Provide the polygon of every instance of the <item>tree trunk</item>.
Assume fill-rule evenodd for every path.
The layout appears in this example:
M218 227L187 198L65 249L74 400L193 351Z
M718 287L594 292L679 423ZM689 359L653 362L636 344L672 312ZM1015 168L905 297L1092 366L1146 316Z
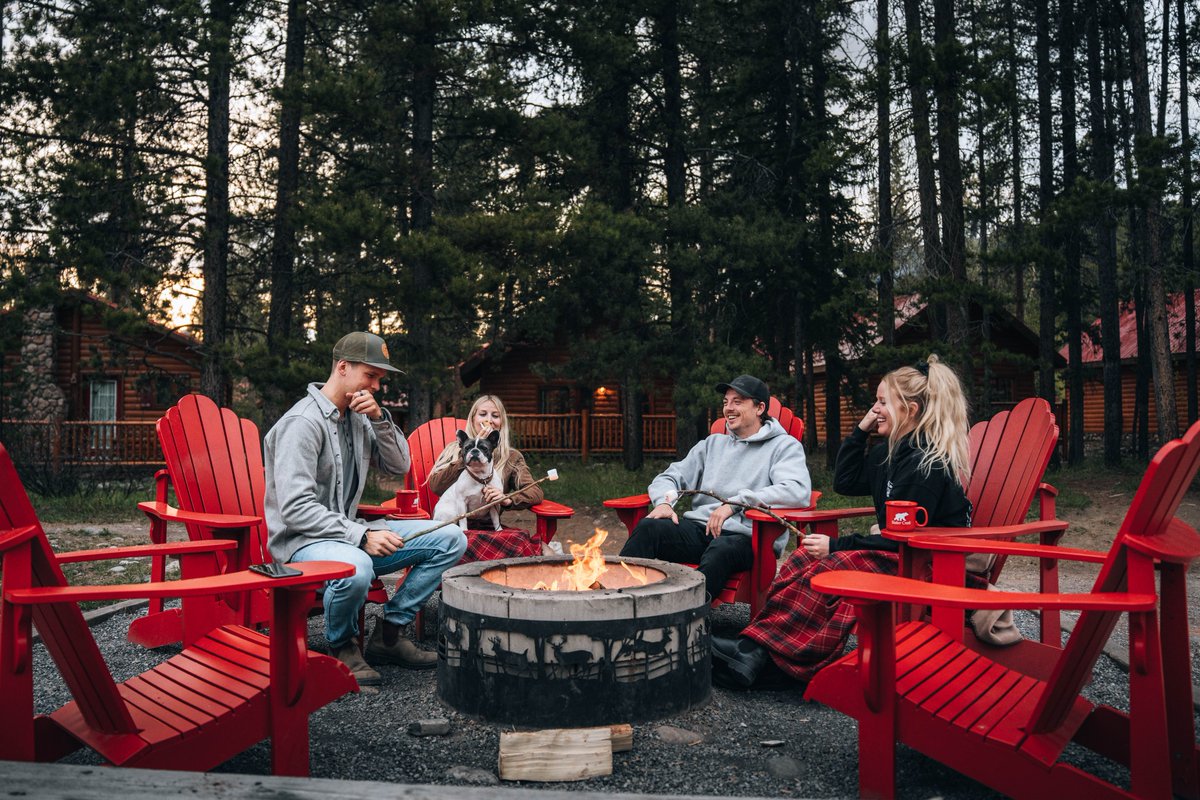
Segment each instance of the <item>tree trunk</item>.
M904 8L908 62L907 72L912 108L912 123L916 155L924 269L927 277L931 278L941 273L941 246L938 224L937 194L935 186L934 148L930 124L930 106L927 91L927 81L930 68L928 55L921 31L920 0L904 0Z
M979 224L978 243L981 287L987 299L982 304L980 327L980 340L985 346L981 348L982 360L982 381L976 393L978 418L990 420L992 397L992 359L986 346L991 340L991 317L989 251L989 204L991 188L988 179L985 103L979 91L974 91L978 164L978 184ZM973 59L979 61L979 32L978 5L972 5L970 40L974 42Z
M1055 303L1055 277L1052 256L1054 239L1051 229L1050 210L1054 197L1052 81L1048 0L1035 0L1035 12L1039 145L1039 223L1042 251L1039 256L1039 394L1055 408L1056 400L1053 363L1056 353L1054 345L1056 308Z
M954 0L934 0L934 24L937 65L934 71L934 85L937 101L937 127L942 227L942 243L949 279L958 289L955 299L947 303L947 338L950 346L958 351L964 374L971 375L967 322L967 282L962 165L960 143L959 76L964 68L960 44L955 35L955 15Z
M1180 133L1181 137L1181 185L1180 189L1181 217L1181 252L1184 275L1185 306L1187 426L1193 424L1200 415L1200 406L1198 402L1196 336L1195 271L1194 260L1192 178L1191 163L1192 144L1190 134L1188 83L1188 53L1189 39L1186 12L1186 3L1182 0L1177 0L1177 17L1180 61L1179 74Z
M227 309L230 222L229 203L229 156L230 88L232 61L231 44L233 24L242 0L215 0L211 5L208 30L207 117L207 155L205 161L205 223L202 273L204 284L202 320L204 339L204 353L201 378L201 391L221 406L229 405L230 376L225 364L228 328Z
M1016 27L1016 13L1012 0L1005 0L1008 53L1008 74L1007 79L1011 100L1009 111L1009 131L1011 160L1010 169L1012 181L1012 250L1023 247L1024 230L1023 205L1023 129L1022 94L1019 81L1018 46ZM1014 315L1025 322L1025 264L1022 256L1014 259L1013 270Z
M629 471L639 470L644 462L643 419L642 404L643 396L636 371L630 369L624 377L621 390L623 432L623 446L622 451L624 468Z
M271 256L271 301L267 329L268 352L277 353L293 335L292 317L294 304L293 282L295 257L295 196L299 182L299 133L303 102L302 93L304 73L307 0L288 0L284 70L280 113L277 193L274 214Z
M1076 48L1075 11L1073 0L1060 0L1059 34L1060 104L1062 119L1063 191L1068 218L1072 220L1063 230L1066 286L1062 304L1066 311L1069 361L1068 370L1069 437L1068 448L1068 465L1082 464L1084 456L1084 406L1082 348L1082 315L1080 246L1076 227L1073 222L1078 200L1075 195L1078 174L1075 61Z
M1095 3L1086 5L1086 24L1090 127L1092 142L1091 159L1093 178L1103 188L1101 206L1097 211L1095 227L1103 368L1104 420L1104 463L1110 467L1120 464L1123 426L1120 356L1116 237L1117 221L1113 200L1115 189L1113 145L1108 122L1111 112L1106 101L1100 35L1101 18Z
M895 343L895 328L893 220L891 174L891 52L889 21L889 0L877 0L876 64L876 96L878 139L877 149L878 225L876 241L879 259L878 301L879 305L879 327L883 345L890 347Z
M1162 143L1152 139L1147 54L1143 5L1133 1L1129 6L1128 22L1134 111L1135 147L1138 169L1138 184L1143 189L1144 205L1142 218L1146 248L1146 310L1149 323L1149 350L1155 393L1159 440L1166 441L1178 437L1173 371L1170 352L1164 278L1165 260L1163 236L1162 197L1165 181L1158 152ZM1147 351L1139 350L1139 359L1146 358Z
M426 25L413 34L416 43L415 72L413 77L412 140L413 166L411 206L412 210L412 231L418 235L432 229L435 194L433 122L437 91L437 45L432 23L427 21ZM409 312L406 317L415 356L420 359L433 352L433 324L426 312L434 287L433 268L425 255L412 260L413 296L408 304ZM411 431L431 418L433 402L430 380L433 376L427 368L410 369L408 426Z

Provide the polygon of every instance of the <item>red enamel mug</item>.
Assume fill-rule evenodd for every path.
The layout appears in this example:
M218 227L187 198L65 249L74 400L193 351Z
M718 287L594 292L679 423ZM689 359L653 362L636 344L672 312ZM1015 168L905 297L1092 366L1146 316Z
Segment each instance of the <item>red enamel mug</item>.
M913 501L899 500L885 501L885 528L894 531L910 531L917 527L925 527L928 523L928 511ZM918 518L923 514L923 519Z
M400 513L405 514L413 514L417 512L419 500L419 491L411 489L400 489L396 491L396 505Z

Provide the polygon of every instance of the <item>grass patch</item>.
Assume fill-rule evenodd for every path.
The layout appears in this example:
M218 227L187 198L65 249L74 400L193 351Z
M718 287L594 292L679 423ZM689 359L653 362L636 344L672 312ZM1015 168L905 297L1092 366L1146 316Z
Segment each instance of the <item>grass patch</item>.
M101 485L84 488L71 495L49 496L30 493L30 499L41 521L45 523L76 523L86 525L133 521L145 518L136 508L138 502L154 499L154 481L118 485Z
M130 583L134 584L148 582L150 575L150 558L127 558L62 564L63 571L69 584L75 586L92 586ZM84 528L59 531L47 537L56 552L107 548L147 544L149 539L144 536L132 537L120 534L103 527ZM78 604L84 610L109 605L111 601L89 601ZM177 570L177 562L168 561L168 570ZM168 577L178 577L178 572L169 572Z

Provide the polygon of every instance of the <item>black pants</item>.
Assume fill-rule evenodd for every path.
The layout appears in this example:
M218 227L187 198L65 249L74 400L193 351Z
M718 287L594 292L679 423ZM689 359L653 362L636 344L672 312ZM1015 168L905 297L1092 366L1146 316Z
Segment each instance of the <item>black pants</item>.
M677 563L697 564L706 581L706 590L711 601L723 590L731 574L750 569L754 563L750 535L727 533L715 538L708 535L703 524L682 517L678 525L668 518L642 518L621 551L622 556L654 558Z

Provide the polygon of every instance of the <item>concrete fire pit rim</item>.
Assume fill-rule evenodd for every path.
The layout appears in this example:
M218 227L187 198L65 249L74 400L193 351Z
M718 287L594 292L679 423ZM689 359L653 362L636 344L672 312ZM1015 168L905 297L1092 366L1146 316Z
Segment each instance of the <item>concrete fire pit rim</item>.
M472 562L453 567L443 574L443 583L450 582L459 584L466 591L477 589L525 598L552 597L577 599L581 601L612 597L635 597L660 594L664 591L686 589L693 585L704 585L703 576L696 570L688 566L654 559L610 556L605 557L606 562L624 561L630 564L657 570L664 574L664 579L642 586L595 590L584 592L539 590L506 586L490 581L482 576L483 572L512 565L571 563L572 557L552 555L529 558L515 558Z

